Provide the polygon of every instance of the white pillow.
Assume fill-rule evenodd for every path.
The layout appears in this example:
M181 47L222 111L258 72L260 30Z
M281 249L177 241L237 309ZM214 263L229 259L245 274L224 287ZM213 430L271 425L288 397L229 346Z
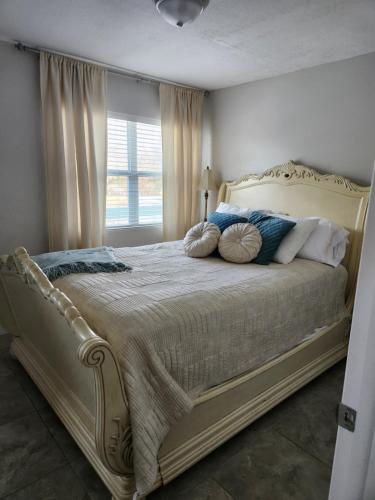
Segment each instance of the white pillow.
M295 222L297 223L282 240L273 258L274 261L283 264L289 264L295 257L319 223L319 218L311 218L301 219L277 214L278 217Z
M349 232L329 219L320 218L319 223L307 240L297 255L297 257L313 260L337 267L344 258L348 241Z
M216 249L221 233L220 229L214 224L207 222L201 222L191 228L187 233L184 239L184 246L185 254L190 257L200 258L208 256Z
M238 223L228 227L222 234L219 241L218 249L221 256L227 261L237 263L246 263L251 261L257 256L262 245L262 238L258 229L254 225L247 223Z
M262 212L266 214L271 214L275 213L271 210L262 209L248 208L242 208L234 204L224 203L225 202L220 202L219 206L217 207L216 212L223 213L227 213L236 215L247 218L250 217L251 213L256 210L257 211Z
M247 218L249 217L252 211L251 209L247 208L241 208L236 205L227 203L221 202L217 208L215 212L232 214Z

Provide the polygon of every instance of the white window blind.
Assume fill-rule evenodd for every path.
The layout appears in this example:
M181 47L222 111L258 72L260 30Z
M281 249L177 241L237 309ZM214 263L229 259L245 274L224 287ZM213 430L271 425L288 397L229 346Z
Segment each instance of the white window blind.
M160 124L142 122L128 119L124 116L115 114L108 116L107 187L106 227L110 227L149 224L162 224L162 164L161 131Z

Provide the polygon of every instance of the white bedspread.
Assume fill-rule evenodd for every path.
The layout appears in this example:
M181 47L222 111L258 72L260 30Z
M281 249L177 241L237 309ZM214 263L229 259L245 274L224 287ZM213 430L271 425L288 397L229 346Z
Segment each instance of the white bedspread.
M268 266L249 264L231 264L218 258L194 259L184 256L182 242L172 242L141 247L117 249L115 254L134 269L129 273L71 275L57 280L53 283L70 297L96 333L110 342L118 356L128 399L133 441L134 465L137 489L142 494L151 488L157 473L157 453L162 442L172 425L192 409L192 399L208 388L223 382L263 363L273 357L292 348L317 328L330 324L347 314L344 303L344 293L347 277L346 270L341 266L334 268L308 260L297 259L289 265L272 264Z

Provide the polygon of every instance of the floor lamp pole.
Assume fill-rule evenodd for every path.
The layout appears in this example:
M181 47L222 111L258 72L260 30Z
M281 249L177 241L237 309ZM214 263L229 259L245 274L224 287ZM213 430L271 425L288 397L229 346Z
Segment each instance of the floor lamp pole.
M208 190L206 190L204 195L205 199L205 207L204 218L204 222L208 221L207 220L207 216L208 200Z

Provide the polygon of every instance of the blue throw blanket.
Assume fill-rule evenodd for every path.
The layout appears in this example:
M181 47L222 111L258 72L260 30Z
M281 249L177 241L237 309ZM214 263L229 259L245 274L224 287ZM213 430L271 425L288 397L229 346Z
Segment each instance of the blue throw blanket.
M113 248L107 247L92 248L79 250L71 250L47 253L31 257L39 266L51 281L63 276L73 273L90 273L107 272L105 273L128 271L132 268L115 258Z

